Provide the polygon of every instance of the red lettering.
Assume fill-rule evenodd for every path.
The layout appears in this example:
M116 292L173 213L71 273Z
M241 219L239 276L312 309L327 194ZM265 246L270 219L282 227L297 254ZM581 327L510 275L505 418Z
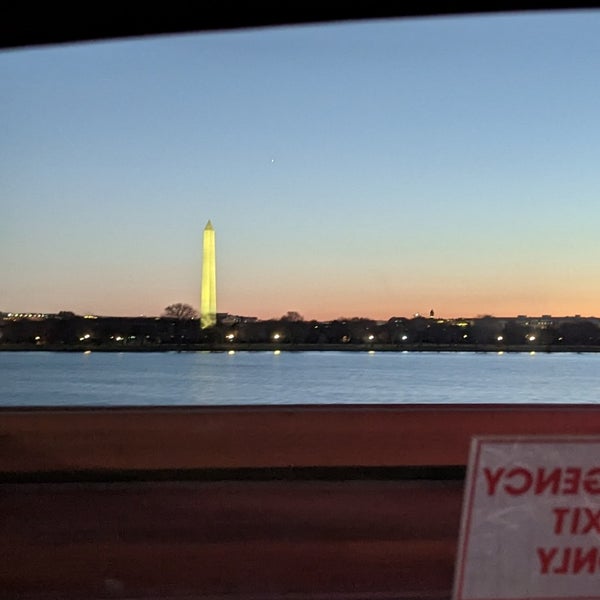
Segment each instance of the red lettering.
M567 574L568 570L571 553L571 548L563 548L563 558L562 563L560 567L556 567L553 569L553 573L558 574Z
M535 494L539 495L545 492L550 486L551 493L555 495L558 493L561 476L561 469L557 468L550 471L546 477L546 469L542 468L538 468L537 473L537 477L535 489Z
M587 471L585 478L583 480L583 487L586 492L590 494L595 495L600 494L600 478L597 476L600 476L600 468L594 468Z
M556 508L552 511L555 516L554 533L558 535L563 534L564 518L568 513L570 509L568 508Z
M567 467L565 470L565 474L563 478L563 484L562 493L566 495L573 495L578 493L581 477L581 469L573 467Z
M537 496L546 494L570 496L585 493L592 495L600 495L600 467L587 470L580 467L551 468L539 467L532 469L528 469L524 467L515 467L508 470L504 467L486 467L482 469L485 489L488 496L496 495L501 490L512 496L519 496L531 492Z
M582 573L594 574L600 571L600 547L594 547L589 548L575 547L557 548L559 547L545 548L537 547L536 551L539 562L540 575L555 574L559 575L570 574L576 575Z
M548 549L542 548L537 548L537 554L540 561L540 570L541 574L548 574L552 562L558 551L558 548L552 548Z
M580 520L581 510L580 508L576 508L572 510L572 515L570 531L571 534L576 534L577 532Z
M515 468L507 473L506 478L511 479L522 477L523 481L519 488L517 485L505 484L504 488L507 493L511 495L521 495L527 492L531 488L533 481L533 476L529 471L523 468Z
M584 513L587 517L588 521L586 525L580 533L585 534L592 532L590 531L595 531L596 533L600 533L600 510L594 511L588 508L583 508Z
M488 486L488 495L490 496L495 494L498 484L505 470L504 468L500 468L494 473L488 468L484 468L483 470Z
M584 550L581 548L575 548L573 563L573 573L578 574L587 566L587 573L594 574L596 566L598 562L598 548L591 548L588 552L584 554Z

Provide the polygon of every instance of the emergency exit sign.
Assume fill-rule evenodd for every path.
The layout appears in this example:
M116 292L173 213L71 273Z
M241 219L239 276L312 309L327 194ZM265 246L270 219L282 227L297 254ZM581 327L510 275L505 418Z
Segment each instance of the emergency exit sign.
M479 437L472 440L465 492L454 586L454 600L600 600L600 437L529 436L525 437Z

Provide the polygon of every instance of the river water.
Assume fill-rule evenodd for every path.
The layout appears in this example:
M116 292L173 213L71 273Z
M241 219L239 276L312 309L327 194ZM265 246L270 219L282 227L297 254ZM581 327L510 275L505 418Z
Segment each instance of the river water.
M238 405L262 404L381 403L600 403L600 353L529 353L415 352L282 352L278 354L270 352L211 353L207 352L123 353L103 352L81 353L59 352L0 352L0 406Z

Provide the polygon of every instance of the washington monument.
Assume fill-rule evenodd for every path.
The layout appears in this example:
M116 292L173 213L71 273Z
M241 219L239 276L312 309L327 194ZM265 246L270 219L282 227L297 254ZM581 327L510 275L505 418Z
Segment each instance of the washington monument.
M216 267L215 244L215 232L210 220L209 220L204 230L203 237L203 255L202 264L200 324L202 329L216 325L217 308L216 303Z

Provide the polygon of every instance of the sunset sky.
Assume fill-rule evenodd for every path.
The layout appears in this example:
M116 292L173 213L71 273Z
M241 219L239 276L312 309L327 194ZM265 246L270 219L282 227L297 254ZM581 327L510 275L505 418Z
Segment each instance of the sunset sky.
M169 303L185 302L199 308L202 231L209 218L216 229L218 311L266 318L279 317L291 309L314 319L361 316L383 319L433 310L440 317L600 314L600 12L581 11L380 21L211 33L4 51L0 61L0 311L73 312L103 315L159 315Z

